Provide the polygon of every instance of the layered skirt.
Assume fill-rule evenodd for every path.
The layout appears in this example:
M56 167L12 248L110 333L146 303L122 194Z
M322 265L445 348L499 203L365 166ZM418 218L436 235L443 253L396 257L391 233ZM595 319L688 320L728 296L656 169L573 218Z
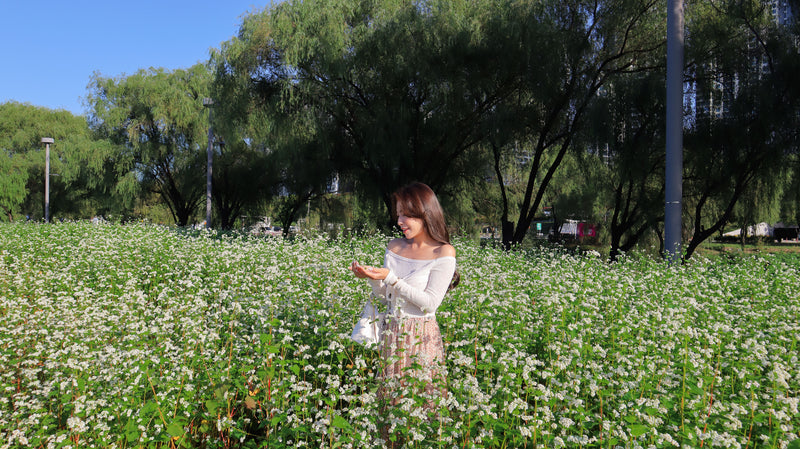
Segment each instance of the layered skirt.
M378 399L384 404L384 409L401 408L404 413L424 419L435 419L438 415L438 411L447 395L445 357L442 338L438 324L434 318L423 318L391 317L388 322L384 331L380 349L384 363L379 379Z

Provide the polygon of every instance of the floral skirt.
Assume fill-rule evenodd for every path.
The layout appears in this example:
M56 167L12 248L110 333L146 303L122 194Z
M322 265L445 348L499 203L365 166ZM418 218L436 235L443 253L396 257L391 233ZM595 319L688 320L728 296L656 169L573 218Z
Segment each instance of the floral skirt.
M378 396L388 406L401 406L406 398L408 403L420 403L414 399L423 398L423 410L435 413L436 403L447 397L445 359L443 343L438 324L434 318L403 318L391 317L384 331L380 349L382 357L385 363L380 374Z

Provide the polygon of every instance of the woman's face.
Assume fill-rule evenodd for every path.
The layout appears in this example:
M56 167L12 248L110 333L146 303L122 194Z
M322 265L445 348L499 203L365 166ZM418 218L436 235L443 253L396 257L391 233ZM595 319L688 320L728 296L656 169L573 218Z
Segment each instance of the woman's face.
M399 202L396 206L397 216L397 224L401 229L406 239L413 239L422 236L425 231L424 222L422 219L405 216Z

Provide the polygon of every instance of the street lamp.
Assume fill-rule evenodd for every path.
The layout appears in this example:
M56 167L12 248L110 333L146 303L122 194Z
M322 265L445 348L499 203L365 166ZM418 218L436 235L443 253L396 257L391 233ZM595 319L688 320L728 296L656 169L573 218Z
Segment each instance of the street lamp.
M50 149L50 144L54 143L54 139L50 137L43 137L40 142L45 144L45 206L44 204L45 212L45 222L49 222L49 177L50 165L49 161Z
M211 123L212 119L212 111L214 103L213 99L209 98L203 98L203 106L208 108L209 113L208 116L209 123L208 134L207 161L207 178L206 201L206 228L210 228L211 220L211 206L212 184L212 159L213 137L212 127Z

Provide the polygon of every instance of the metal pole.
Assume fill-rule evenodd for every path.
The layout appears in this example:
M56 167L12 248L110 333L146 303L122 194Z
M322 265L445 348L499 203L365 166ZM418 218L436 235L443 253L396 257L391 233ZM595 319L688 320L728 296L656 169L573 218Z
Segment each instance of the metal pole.
M212 194L212 160L213 142L212 119L213 99L209 98L203 98L203 105L208 108L209 112L208 144L207 151L207 178L206 201L206 228L211 228L211 216Z
M50 144L54 143L54 139L49 137L45 137L41 139L41 142L45 144L45 199L44 208L45 218L45 222L49 222L49 189L50 155Z
M680 261L681 255L682 178L683 164L682 154L683 122L683 101L684 21L683 0L668 0L667 31L667 62L666 85L666 161L665 184L665 251L671 262L676 263Z

